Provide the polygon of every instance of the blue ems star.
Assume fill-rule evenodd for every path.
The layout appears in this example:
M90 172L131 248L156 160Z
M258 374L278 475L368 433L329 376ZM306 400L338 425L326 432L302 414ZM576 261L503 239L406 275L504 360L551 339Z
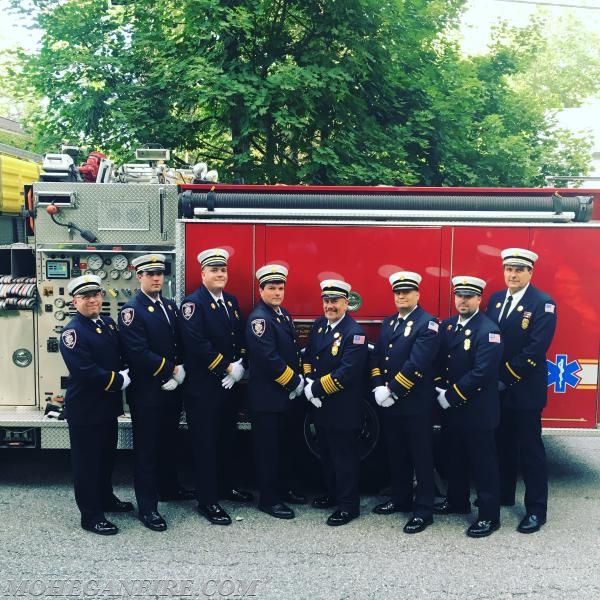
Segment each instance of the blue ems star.
M582 379L576 373L582 369L577 360L569 362L566 354L564 355L556 355L555 363L547 359L548 379L548 388L553 384L555 393L565 393L567 384L574 389Z

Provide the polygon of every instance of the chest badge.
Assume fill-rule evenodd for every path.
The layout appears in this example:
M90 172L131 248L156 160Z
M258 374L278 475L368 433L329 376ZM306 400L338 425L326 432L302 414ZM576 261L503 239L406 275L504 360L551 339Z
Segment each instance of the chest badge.
M152 313L155 310L153 306L148 306L148 311Z
M471 345L471 340L469 339L465 339L463 346L465 351L467 351L470 349Z
M525 308L521 305L519 305L516 310L519 312L522 312L524 309Z
M524 331L525 330L528 328L530 322L528 318L523 318L521 322L521 327Z

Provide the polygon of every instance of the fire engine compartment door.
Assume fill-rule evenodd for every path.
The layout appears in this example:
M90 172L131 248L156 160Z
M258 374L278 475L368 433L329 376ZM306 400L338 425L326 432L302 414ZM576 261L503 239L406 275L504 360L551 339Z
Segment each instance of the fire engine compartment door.
M3 311L0 317L0 337L2 341L0 348L0 363L2 367L2 382L0 386L0 405L7 406L35 406L35 366L33 358L35 349L34 336L33 311L20 310Z
M547 354L548 380L548 403L542 415L542 423L545 428L596 428L598 421L598 362L600 342L600 279L596 276L600 271L600 256L596 250L600 229L596 227L513 227L489 227L483 236L480 228L455 227L451 269L453 274L468 273L481 274L488 280L482 304L487 306L487 300L492 292L505 288L502 265L499 256L501 249L509 247L529 248L539 254L530 284L550 294L556 303L557 317L557 329Z
M345 280L352 285L353 297L350 304L357 303L359 308L352 315L359 321L380 320L396 311L394 298L388 278L392 273L403 270L417 272L423 276L420 303L427 311L435 315L439 314L439 286L442 227L424 227L356 225L298 225L290 226L271 224L256 228L256 265L280 261L290 268L286 290L285 305L296 319L313 319L323 314L319 283L323 279L332 278Z

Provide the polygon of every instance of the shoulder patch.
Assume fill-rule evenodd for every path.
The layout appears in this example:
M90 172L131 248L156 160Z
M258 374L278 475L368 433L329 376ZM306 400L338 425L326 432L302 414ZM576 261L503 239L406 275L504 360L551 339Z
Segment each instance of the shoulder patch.
M129 326L134 320L135 313L134 308L130 307L126 308L124 308L121 312L121 317L122 321L125 326Z
M555 311L555 305L551 303L546 303L545 306L545 312L550 313L554 313Z
M181 307L182 316L187 320L191 319L195 311L196 306L195 303L191 302L185 302Z
M429 321L428 324L428 329L437 332L439 331L439 324L435 321Z
M75 329L68 329L63 331L61 335L64 344L69 350L75 347L77 340L77 333Z
M366 338L364 335L354 335L353 338L353 344L356 344L361 345L365 344Z
M489 333L489 342L492 343L500 343L501 341L501 337L499 333Z
M255 319L251 321L251 328L253 333L258 337L262 337L266 329L265 319Z

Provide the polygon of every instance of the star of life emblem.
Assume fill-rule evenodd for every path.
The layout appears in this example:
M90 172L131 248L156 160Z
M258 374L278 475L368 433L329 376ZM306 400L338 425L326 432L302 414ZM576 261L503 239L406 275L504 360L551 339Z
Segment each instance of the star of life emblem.
M183 316L186 320L190 320L193 315L195 311L195 304L192 302L187 302L182 305L181 310Z
M75 347L77 339L77 332L73 329L68 329L62 333L62 339L65 346L69 349L71 349Z
M251 327L254 334L258 337L262 337L265 331L265 320L263 319L254 319L251 323Z

